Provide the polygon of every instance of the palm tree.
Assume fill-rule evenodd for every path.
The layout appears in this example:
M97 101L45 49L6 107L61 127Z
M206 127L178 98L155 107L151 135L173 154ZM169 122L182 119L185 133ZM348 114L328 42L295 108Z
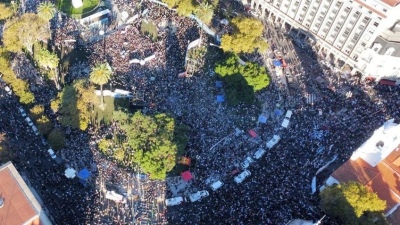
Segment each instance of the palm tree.
M49 2L44 2L40 3L37 9L38 16L42 19L46 21L50 21L54 16L56 11L56 9L53 3Z
M196 10L195 14L203 23L204 24L208 25L210 24L213 17L214 9L213 5L212 5L207 2L202 2L198 8Z
M107 63L102 63L104 64L99 64L95 66L90 74L90 81L94 83L95 84L100 85L101 91L101 101L100 108L103 108L104 106L103 86L105 84L108 82L112 75L112 72Z
M60 89L59 79L58 77L58 73L57 68L58 70L59 59L57 55L57 54L49 52L48 50L44 49L40 49L36 55L35 54L35 59L40 67L50 70L55 74L51 77L54 81L57 88L58 89Z

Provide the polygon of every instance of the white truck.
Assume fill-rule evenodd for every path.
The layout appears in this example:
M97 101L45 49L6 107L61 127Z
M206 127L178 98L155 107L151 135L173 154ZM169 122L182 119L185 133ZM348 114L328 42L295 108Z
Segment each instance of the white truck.
M266 146L269 150L270 149L276 145L279 141L281 139L279 135L274 135L272 139L271 140L267 142Z
M209 195L208 191L204 190L202 191L197 191L197 192L190 195L189 198L191 202L195 202L201 200L201 199L206 197L209 196Z
M251 175L251 172L247 170L244 171L234 178L234 181L238 184L242 183L247 177Z

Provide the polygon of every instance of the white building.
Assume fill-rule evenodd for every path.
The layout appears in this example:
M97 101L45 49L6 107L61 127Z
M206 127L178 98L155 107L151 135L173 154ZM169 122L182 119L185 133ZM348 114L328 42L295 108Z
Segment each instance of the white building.
M400 84L400 65L396 65L395 61L400 61L400 38L399 25L394 25L400 21L400 0L242 0L244 4L250 4L253 9L263 18L275 23L283 28L296 31L298 36L317 44L320 54L334 59L335 63L340 66L347 64L354 68L352 74L358 71L363 74L364 78L371 77L377 80L386 79L398 80L398 84Z

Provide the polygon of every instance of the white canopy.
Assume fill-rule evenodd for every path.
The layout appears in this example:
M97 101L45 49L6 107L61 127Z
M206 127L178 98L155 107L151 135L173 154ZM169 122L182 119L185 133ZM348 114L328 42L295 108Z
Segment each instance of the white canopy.
M65 170L65 175L67 178L71 178L71 179L75 177L76 175L76 171L74 169L70 168L69 168Z

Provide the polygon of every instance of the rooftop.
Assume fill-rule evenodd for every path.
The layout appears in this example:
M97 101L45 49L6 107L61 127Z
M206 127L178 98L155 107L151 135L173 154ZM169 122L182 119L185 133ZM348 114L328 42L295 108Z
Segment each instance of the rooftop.
M366 141L355 151L353 153L351 160L355 160L361 158L367 163L371 166L374 167L380 162L388 156L400 143L400 125L394 123L393 119L388 121L378 129L374 131L374 134Z
M387 157L379 162L376 166L372 166L361 158L357 158L356 160L348 160L331 175L334 178L340 182L358 181L364 185L373 192L377 193L380 199L386 200L387 206L385 213L388 213L391 209L400 204L400 145L397 145ZM400 208L393 211L388 219L394 219L400 222L400 212Z
M380 0L383 2L387 4L388 5L393 7L398 5L400 2L400 0Z
M42 211L40 205L35 198L15 168L12 163L8 162L0 167L0 195L4 201L4 204L2 208L0 208L0 224L15 225L38 225L42 224L39 215L44 212L40 212L38 210Z

